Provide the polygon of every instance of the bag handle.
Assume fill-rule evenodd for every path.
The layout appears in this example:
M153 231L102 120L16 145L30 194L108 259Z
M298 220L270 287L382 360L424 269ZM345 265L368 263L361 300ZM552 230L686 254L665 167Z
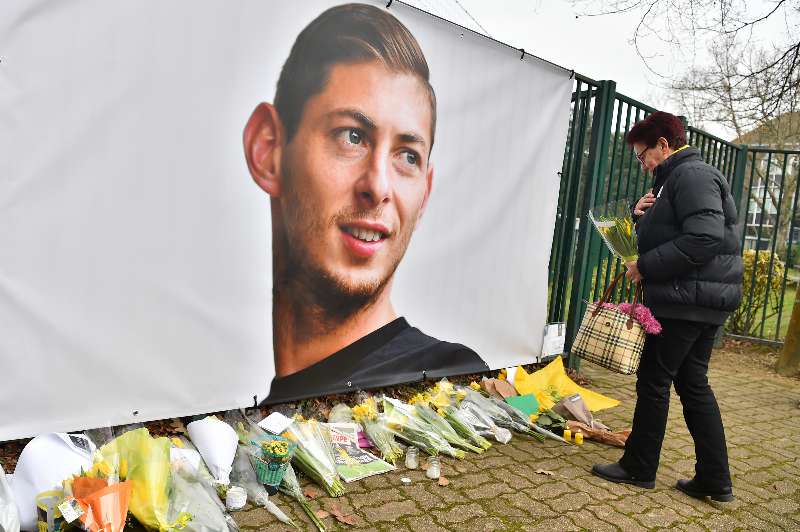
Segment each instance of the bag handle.
M625 275L625 271L622 271L615 277L606 289L595 309L592 313L592 317L596 317L600 311L604 303L608 303L615 287L618 281ZM633 303L630 308L629 317L628 321L626 323L626 327L629 331L633 327L634 317L634 313L637 303L643 299L643 291L641 282L636 284L636 288L634 291L634 298Z

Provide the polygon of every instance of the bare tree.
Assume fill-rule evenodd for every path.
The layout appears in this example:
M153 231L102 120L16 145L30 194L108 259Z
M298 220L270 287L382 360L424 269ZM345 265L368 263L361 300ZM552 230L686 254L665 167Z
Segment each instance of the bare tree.
M648 69L660 79L664 88L673 89L674 97L695 125L714 122L733 130L738 137L750 130L769 123L777 117L797 110L800 87L800 0L766 0L758 13L743 0L570 0L581 16L604 16L632 12L639 13L639 22L631 31L631 41ZM774 30L776 20L782 22L783 31L777 36L770 29L770 41L779 43L766 48L754 42L756 33L767 31L767 21L771 22Z

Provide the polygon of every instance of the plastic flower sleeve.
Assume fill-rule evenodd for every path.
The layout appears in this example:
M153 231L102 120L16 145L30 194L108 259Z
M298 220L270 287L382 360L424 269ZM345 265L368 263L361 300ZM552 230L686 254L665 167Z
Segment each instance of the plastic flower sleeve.
M228 525L224 513L214 501L209 493L199 480L190 476L185 470L177 470L172 477L172 487L168 517L169 521L174 524L177 529L189 532L205 532L210 530L221 531L228 529Z
M20 532L20 519L15 500L9 484L1 465L0 468L0 530L7 532Z
M418 403L413 406L418 416L427 422L437 430L452 446L471 451L478 454L482 453L484 449L470 443L460 436L449 423L426 403Z
M119 473L120 479L130 481L132 486L129 510L142 525L155 530L167 530L173 525L168 516L170 506L169 495L171 488L170 449L170 441L165 437L153 438L145 427L130 431L114 439L100 448L100 454L108 462L118 459L120 466Z
M466 454L462 450L453 448L441 434L427 422L417 416L413 406L391 398L384 397L383 402L386 426L390 429L397 438L417 447L430 455L434 456L440 453L461 459Z
M635 229L627 200L623 199L599 206L589 211L588 215L592 223L604 241L610 252L625 262L634 261L638 259L637 240Z
M300 486L293 467L290 465L287 469L281 481L279 491L293 498L299 503L306 514L315 526L319 532L326 532L326 528L320 519L316 515L312 509Z
M492 419L475 404L467 401L461 403L458 409L458 413L468 422L483 436L488 437L492 437L500 443L507 444L512 438L511 432L507 429L496 425Z
M189 480L196 481L201 486L208 496L208 498L218 509L223 516L228 528L229 532L239 532L239 526L228 512L226 507L215 488L217 484L201 457L196 463L196 467L194 467L194 460L185 460L186 455L181 454L177 454L172 457L172 465L173 475L177 472ZM196 453L199 458L199 453L188 438L182 437L178 438L173 438L173 442L186 451Z
M298 445L292 461L297 467L328 492L329 496L336 497L344 495L344 487L336 469L329 440L325 435L318 422L313 420L307 421L296 420L282 435Z
M202 456L212 474L218 483L225 485L229 483L229 477L238 442L237 434L231 426L215 417L209 416L203 419L189 423L187 429L189 436Z
M27 443L19 457L11 486L19 514L21 530L33 530L37 528L37 508L36 497L42 493L61 487L62 481L91 467L94 444L83 435L76 435L61 433L53 433L38 436Z

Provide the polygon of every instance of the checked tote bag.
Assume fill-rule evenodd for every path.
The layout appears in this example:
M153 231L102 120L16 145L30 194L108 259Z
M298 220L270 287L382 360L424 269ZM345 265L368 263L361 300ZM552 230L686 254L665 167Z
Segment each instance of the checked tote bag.
M612 281L599 302L589 304L572 347L572 351L576 356L615 372L627 375L637 372L646 335L642 326L633 317L633 311L641 292L641 284L636 289L630 315L615 309L602 307L602 303L607 302L623 272Z

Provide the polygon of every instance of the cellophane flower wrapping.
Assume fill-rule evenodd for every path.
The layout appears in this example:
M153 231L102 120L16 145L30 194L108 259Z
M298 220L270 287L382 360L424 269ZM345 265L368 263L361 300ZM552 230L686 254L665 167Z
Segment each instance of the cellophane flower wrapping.
M14 496L9 483L1 465L0 466L0 530L4 530L7 532L19 532L20 528L20 519Z
M329 434L326 428L314 419L306 421L298 417L282 435L298 445L293 458L292 463L313 480L327 491L330 496L338 497L344 494L344 486L337 472Z
M457 431L450 425L444 417L444 411L441 416L424 397L413 404L416 414L436 429L448 442L451 446L480 454L484 449L469 442L459 435Z
M229 529L225 514L216 503L207 489L200 480L184 470L178 470L173 472L168 517L169 521L174 524L175 528L187 532L206 532L212 530L223 531Z
M64 485L65 493L70 494L68 498L74 498L83 511L79 518L85 529L94 532L122 532L126 522L132 486L130 481L119 482L115 474L107 464L101 460L95 462L90 470L65 481Z
M403 456L403 449L396 441L394 435L386 428L385 423L379 418L384 415L378 412L377 401L371 396L365 398L362 402L352 408L352 415L354 420L361 425L370 440L380 452L384 460L394 465L397 459Z
M512 438L512 434L508 429L499 426L477 405L470 402L462 401L459 405L458 410L459 414L468 422L483 436L493 438L500 443L507 444Z
M383 404L386 426L396 437L416 447L432 456L442 453L455 458L462 459L465 455L464 451L451 446L445 438L432 426L427 422L419 417L412 406L392 398L384 397Z
M465 396L464 391L457 391L452 383L444 377L420 396L425 401L449 424L458 435L478 447L484 450L491 447L491 443L479 433L470 421L458 410L457 405Z
M495 402L474 390L468 387L458 387L457 390L463 390L465 396L462 402L472 403L482 410L499 426L519 433L526 434L541 440L540 434L536 429L532 428L526 421L520 422L513 415L508 412L508 408L514 408L509 405L501 405Z
M637 240L635 228L629 208L629 201L624 199L611 202L591 209L588 214L590 220L604 241L610 252L624 262L635 261L638 257Z
M320 532L325 532L326 528L320 519L315 514L301 488L295 472L290 463L282 479L279 487L279 491L293 498L299 503L306 514Z
M216 488L217 483L204 461L200 459L196 468L185 459L179 458L177 459L171 459L171 467L173 474L173 480L178 473L188 481L201 488L206 493L206 500L210 502L217 510L214 514L221 515L230 532L238 532L239 528L233 517L229 514L225 505L222 501ZM192 451L200 456L199 452L188 438L184 437L172 438L172 443L174 446Z
M146 428L140 428L125 433L102 446L99 450L103 462L108 464L119 463L119 479L131 483L131 494L129 504L129 510L140 523L151 530L167 531L175 527L175 521L170 521L169 514L170 500L169 495L172 489L170 462L170 441L165 437L152 438Z
M485 437L481 435L471 423L459 411L457 407L451 405L447 405L437 410L458 434L472 442L477 446L485 450L489 449L492 445Z

